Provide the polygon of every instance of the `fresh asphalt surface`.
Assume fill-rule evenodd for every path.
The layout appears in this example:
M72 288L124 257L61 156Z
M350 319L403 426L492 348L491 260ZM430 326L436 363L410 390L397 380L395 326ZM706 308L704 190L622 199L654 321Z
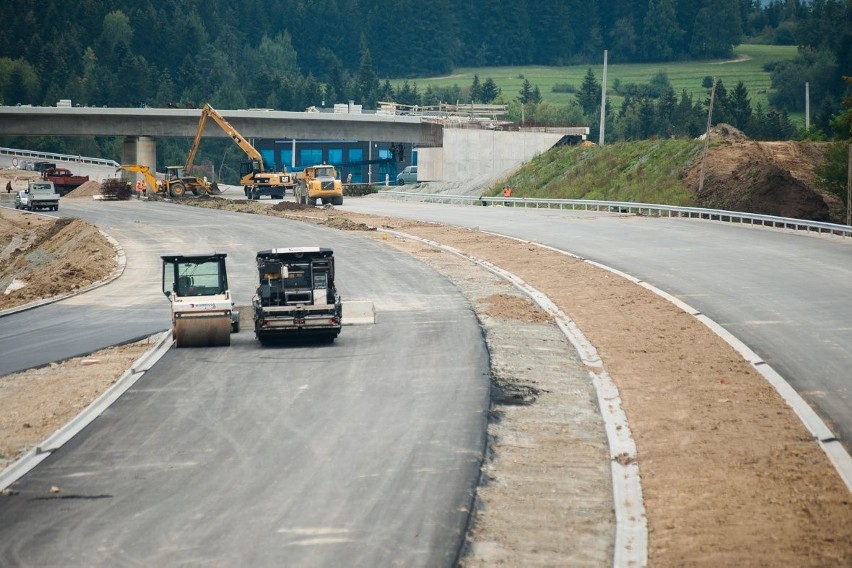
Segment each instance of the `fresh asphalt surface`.
M792 232L689 219L630 216L594 212L502 207L458 206L401 201L376 196L360 199L348 199L343 206L348 210L473 227L542 243L623 271L677 297L719 323L767 362L814 408L841 441L848 452L852 452L852 240L838 237L800 235Z
M487 354L475 316L464 298L447 280L404 254L354 234L279 219L155 203L63 200L59 213L95 222L125 246L128 270L116 282L75 298L2 318L3 361L7 368L33 365L19 362L28 346L41 345L42 363L123 341L168 326L168 303L160 292L160 255L169 252L227 251L231 286L238 303L248 303L253 292L255 251L282 246L329 246L335 249L341 297L375 301L377 324L346 327L334 344L260 347L246 321L229 348L173 349L93 423L12 486L19 494L0 500L0 566L192 565L451 566L462 542L483 449L488 398Z

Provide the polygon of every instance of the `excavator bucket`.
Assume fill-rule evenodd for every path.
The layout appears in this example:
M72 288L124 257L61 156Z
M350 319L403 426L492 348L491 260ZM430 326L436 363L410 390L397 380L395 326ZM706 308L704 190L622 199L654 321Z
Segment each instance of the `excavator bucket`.
M231 322L230 316L222 317L177 318L174 323L174 333L177 347L207 347L230 346Z
M214 182L209 185L208 189L208 193L212 195L218 195L222 193L217 183L215 182Z

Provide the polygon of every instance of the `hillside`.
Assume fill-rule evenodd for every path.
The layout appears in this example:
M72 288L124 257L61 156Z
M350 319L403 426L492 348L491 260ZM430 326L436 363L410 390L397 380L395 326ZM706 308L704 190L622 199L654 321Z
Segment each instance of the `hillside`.
M815 183L814 167L822 161L825 144L812 142L759 142L751 140L733 127L720 125L713 129L707 155L703 189L699 192L703 140L656 140L619 143L606 146L560 147L552 149L523 166L506 180L494 186L490 193L496 195L505 183L513 187L513 196L608 200L704 207L839 223L845 221L845 210L840 198L820 192Z

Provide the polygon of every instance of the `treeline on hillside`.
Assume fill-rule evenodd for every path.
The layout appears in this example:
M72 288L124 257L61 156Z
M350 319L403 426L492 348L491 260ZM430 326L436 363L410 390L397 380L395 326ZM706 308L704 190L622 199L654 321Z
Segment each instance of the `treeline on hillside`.
M711 77L707 77L703 84L708 90L707 98L697 100L685 90L678 96L671 85L665 72L658 72L647 85L615 85L615 91L624 98L620 107L607 106L607 139L611 141L620 140L638 140L651 138L696 137L705 131L711 93L713 98L712 124L728 123L743 131L751 138L759 140L783 140L792 138L797 129L791 122L787 112L774 109L764 109L760 103L753 108L748 90L741 80L729 91L721 79L717 81L714 89ZM590 68L576 96L577 103L583 111L584 120L591 125L593 140L599 135L600 99L601 85L597 82L593 72ZM831 129L829 116L820 116L820 128L824 128L826 136Z
M0 98L4 104L52 104L64 97L84 105L130 106L215 101L223 108L259 107L294 110L353 99L371 109L380 98L383 79L445 74L457 66L556 65L598 62L606 48L611 62L661 61L726 57L744 36L763 35L767 40L802 44L835 54L840 69L849 69L850 38L848 6L841 0L775 1L764 6L757 0L515 0L511 2L433 0L426 5L409 0L245 0L238 2L222 0L88 0L71 3L55 0L20 0L0 3L0 20L5 24L0 39Z

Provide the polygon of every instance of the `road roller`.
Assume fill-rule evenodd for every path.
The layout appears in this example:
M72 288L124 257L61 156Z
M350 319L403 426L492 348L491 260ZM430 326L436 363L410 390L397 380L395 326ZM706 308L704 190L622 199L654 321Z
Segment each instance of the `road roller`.
M172 333L177 347L195 347L230 346L230 333L239 331L239 315L229 290L226 269L226 253L207 253L203 254L177 254L163 255L162 290L171 303Z

